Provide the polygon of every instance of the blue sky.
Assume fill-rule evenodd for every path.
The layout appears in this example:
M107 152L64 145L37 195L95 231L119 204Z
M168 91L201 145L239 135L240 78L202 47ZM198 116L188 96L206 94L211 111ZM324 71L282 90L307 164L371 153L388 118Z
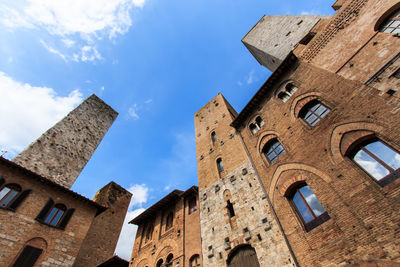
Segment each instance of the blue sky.
M156 202L173 189L184 190L197 183L193 114L221 91L238 113L271 73L259 65L243 45L240 40L263 15L308 14L333 14L332 0L284 0L278 1L250 0L114 0L44 0L14 1L0 0L0 90L1 101L0 110L0 149L8 151L4 156L11 158L39 136L89 95L95 93L119 112L119 116L90 161L71 189L92 199L97 190L112 180L131 190L134 194L127 220L133 217ZM128 259L136 228L124 226L125 237L121 239L116 252Z

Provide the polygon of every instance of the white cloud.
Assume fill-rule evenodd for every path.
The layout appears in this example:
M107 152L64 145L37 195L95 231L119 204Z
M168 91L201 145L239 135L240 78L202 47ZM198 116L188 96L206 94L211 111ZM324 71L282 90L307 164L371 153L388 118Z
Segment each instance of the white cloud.
M147 202L148 197L148 193L149 189L145 184L135 184L127 190L133 194L130 206L135 206L140 205Z
M98 51L97 51L96 47L88 46L83 46L81 49L81 60L84 61L93 61L102 59L102 57Z
M164 191L169 191L171 189L171 185L168 185L164 187Z
M250 84L254 82L255 81L254 72L255 71L251 71L249 74L246 82L248 83L246 84Z
M26 1L5 1L0 4L0 23L8 29L21 28L27 28L43 30L56 39L60 45L54 51L67 48L69 50L75 47L76 51L69 51L70 56L68 58L77 60L88 61L94 61L102 58L94 45L96 41L106 38L113 39L117 36L125 34L132 25L132 21L130 13L133 7L143 8L147 0L60 0L56 1L52 0L28 0ZM62 54L67 54L63 50Z
M144 103L147 104L151 103L153 100L151 99L146 100Z
M138 114L137 113L138 109L139 109L137 105L138 104L134 104L133 106L128 109L128 113L134 120L138 120L140 118Z
M105 89L105 87L103 85L101 88L101 91L104 91Z
M59 56L65 61L67 61L67 60L66 56L59 51L53 48L48 45L42 40L40 40L40 43L51 53L55 54Z
M65 46L69 48L73 46L75 43L76 42L70 39L62 39L61 41L63 42Z
M300 12L300 15L321 15L322 13L321 11L314 9L310 10L307 10L309 11L304 10Z
M0 123L2 130L0 133L0 149L8 150L7 157L14 156L62 118L77 105L82 101L82 94L77 90L72 91L69 95L64 97L60 96L51 88L33 86L29 84L24 84L14 80L0 71L0 93L1 97L0 108L0 114L7 114L7 116L0 116Z
M130 221L144 211L146 209L140 208L139 209L128 211L126 215L118 242L116 247L115 254L119 255L120 257L130 261L130 258L132 251L136 235L137 230L137 226L132 224L128 224L129 222Z

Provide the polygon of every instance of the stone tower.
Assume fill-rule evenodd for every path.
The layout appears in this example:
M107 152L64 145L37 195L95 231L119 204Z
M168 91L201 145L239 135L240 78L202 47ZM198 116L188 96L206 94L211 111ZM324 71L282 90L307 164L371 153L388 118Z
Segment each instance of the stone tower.
M95 217L86 236L78 255L74 266L77 267L96 266L101 263L112 257L114 253L119 237L122 225L124 221L130 202L132 195L131 193L114 182L111 182L97 192L93 200L97 203L107 208L107 210Z
M47 131L28 147L15 157L12 161L28 169L45 177L53 180L57 183L69 188L71 187L92 155L113 122L117 118L118 113L96 96L93 94L54 126Z
M266 194L253 167L239 133L230 125L237 114L221 94L219 94L195 114L195 125L200 207L200 218L202 242L202 249L204 266L226 266L226 262L230 261L230 256L245 247L253 252L254 260L259 262L259 266L293 266L293 260L279 227L274 218L273 212L270 208Z
M300 44L308 42L316 33L314 28L321 19L327 19L331 16L309 15L277 15L273 16L263 16L257 24L243 37L242 41L259 63L274 72L276 69L293 49Z

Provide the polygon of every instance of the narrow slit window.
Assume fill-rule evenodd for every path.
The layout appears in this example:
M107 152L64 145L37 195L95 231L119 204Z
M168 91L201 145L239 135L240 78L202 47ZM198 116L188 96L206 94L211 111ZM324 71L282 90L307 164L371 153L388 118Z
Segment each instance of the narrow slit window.
M213 131L211 134L211 139L214 144L217 140L216 133Z
M234 217L235 215L233 204L228 200L227 203L227 207L229 214L230 218Z
M218 158L216 162L217 164L218 171L220 172L224 171L223 162L222 164L222 159L220 158Z

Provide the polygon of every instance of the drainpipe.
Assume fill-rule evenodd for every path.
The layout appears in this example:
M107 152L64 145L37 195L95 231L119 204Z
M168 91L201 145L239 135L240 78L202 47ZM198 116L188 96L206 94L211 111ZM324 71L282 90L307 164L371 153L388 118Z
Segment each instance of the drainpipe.
M255 166L253 162L249 152L243 138L238 130L236 130L236 132L239 137L248 157L251 165L255 172L257 178L260 184L268 203L272 211L274 217L277 223L281 233L289 250L289 252L293 260L296 267L300 267L300 266L297 260L289 242L286 235L285 234L282 226L280 222L267 192Z

